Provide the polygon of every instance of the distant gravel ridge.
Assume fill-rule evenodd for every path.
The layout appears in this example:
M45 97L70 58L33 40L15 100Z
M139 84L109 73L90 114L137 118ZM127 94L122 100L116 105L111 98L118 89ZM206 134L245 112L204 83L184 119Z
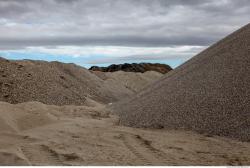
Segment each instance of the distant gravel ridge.
M127 72L139 72L143 73L149 71L155 71L160 73L165 74L172 70L172 69L169 65L157 63L136 63L128 64L130 63L126 63L124 64L113 64L107 67L104 67L92 66L89 70L95 71L108 72L124 71Z

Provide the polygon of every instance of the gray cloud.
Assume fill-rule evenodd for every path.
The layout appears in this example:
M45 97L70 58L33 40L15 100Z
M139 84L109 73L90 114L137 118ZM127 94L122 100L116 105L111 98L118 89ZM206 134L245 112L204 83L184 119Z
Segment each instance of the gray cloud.
M118 63L127 62L129 61L133 62L138 61L136 62L148 61L155 60L153 61L159 60L157 61L175 60L175 61L177 60L175 59L184 61L189 59L194 55L199 52L200 52L206 48L207 47L189 47L191 46L188 47L182 51L181 52L180 48L176 48L175 50L169 51L163 51L159 53L144 52L140 54L132 55L126 55L117 57L107 56L101 57L103 58L92 59L84 63L87 64L101 64Z
M160 37L130 36L124 36L104 37L106 36L98 37L93 36L87 37L89 36L83 37L64 37L58 36L58 37L24 38L18 38L12 39L4 38L0 39L0 46L4 47L5 46L7 47L12 46L12 48L18 48L28 46L70 46L75 45L80 46L84 45L91 46L117 46L140 47L159 47L172 46L187 45L194 46L198 44L202 46L208 45L216 39L215 37L204 36L198 37L187 36L179 37L180 36L172 37L173 36L167 37L163 37L165 36Z
M22 48L32 46L61 46L74 45L79 46L83 45L104 46L112 45L123 46L134 46L157 47L178 45L203 46L207 46L231 32L248 23L250 14L250 0L223 0L219 1L215 0L116 0L42 0L38 1L30 0L0 0L0 48Z

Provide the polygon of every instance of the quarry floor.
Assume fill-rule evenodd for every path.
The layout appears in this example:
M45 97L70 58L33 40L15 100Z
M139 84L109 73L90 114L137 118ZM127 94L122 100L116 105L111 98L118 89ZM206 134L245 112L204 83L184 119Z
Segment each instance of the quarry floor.
M109 112L105 106L97 105L91 107L83 106L52 106L46 105L36 102L32 102L13 105L1 102L0 116L0 164L3 165L250 165L250 143L233 140L222 137L201 135L193 132L159 129L142 129L125 127L119 125L119 118Z

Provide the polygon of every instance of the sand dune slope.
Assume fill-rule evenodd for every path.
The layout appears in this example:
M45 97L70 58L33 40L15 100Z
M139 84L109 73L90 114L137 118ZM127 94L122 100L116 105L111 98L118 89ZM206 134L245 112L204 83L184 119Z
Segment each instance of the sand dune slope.
M250 165L250 144L219 137L212 137L185 131L163 130L139 129L119 126L117 117L110 114L106 107L100 104L95 104L95 106L59 106L47 105L37 102L31 102L14 105L0 102L0 116L1 121L0 130L0 165Z
M93 71L94 75L95 74L104 81L105 85L111 86L115 86L117 91L118 92L131 93L132 96L134 95L132 93L137 93L137 92L142 90L148 85L156 81L162 77L164 75L160 73L153 71L148 71L144 73L126 72L121 71L113 72L107 72Z
M139 93L134 97L121 105L118 105L116 112L118 112L121 118L121 123L127 126L159 128L173 128L178 129L182 128L212 135L216 135L225 136L238 139L245 141L250 141L250 59L250 24L249 24L214 45L193 58L174 70L167 74L151 86Z

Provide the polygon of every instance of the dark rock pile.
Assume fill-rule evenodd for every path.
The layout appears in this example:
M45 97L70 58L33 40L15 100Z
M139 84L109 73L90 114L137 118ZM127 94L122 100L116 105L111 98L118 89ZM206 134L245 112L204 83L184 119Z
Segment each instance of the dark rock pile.
M121 119L121 123L128 126L139 127L182 129L192 130L211 135L225 136L242 140L243 141L250 141L250 50L250 25L247 25L199 54L176 69L167 74L159 81L138 94L133 98L125 102L114 107L119 114Z
M147 71L155 71L160 73L165 74L172 70L172 69L169 65L156 63L155 64L149 63L138 63L140 64L134 63L130 64L127 63L123 64L117 64L119 65L113 64L107 67L103 67L93 66L88 70L96 71L109 72L123 71L128 72L139 72L143 73Z

